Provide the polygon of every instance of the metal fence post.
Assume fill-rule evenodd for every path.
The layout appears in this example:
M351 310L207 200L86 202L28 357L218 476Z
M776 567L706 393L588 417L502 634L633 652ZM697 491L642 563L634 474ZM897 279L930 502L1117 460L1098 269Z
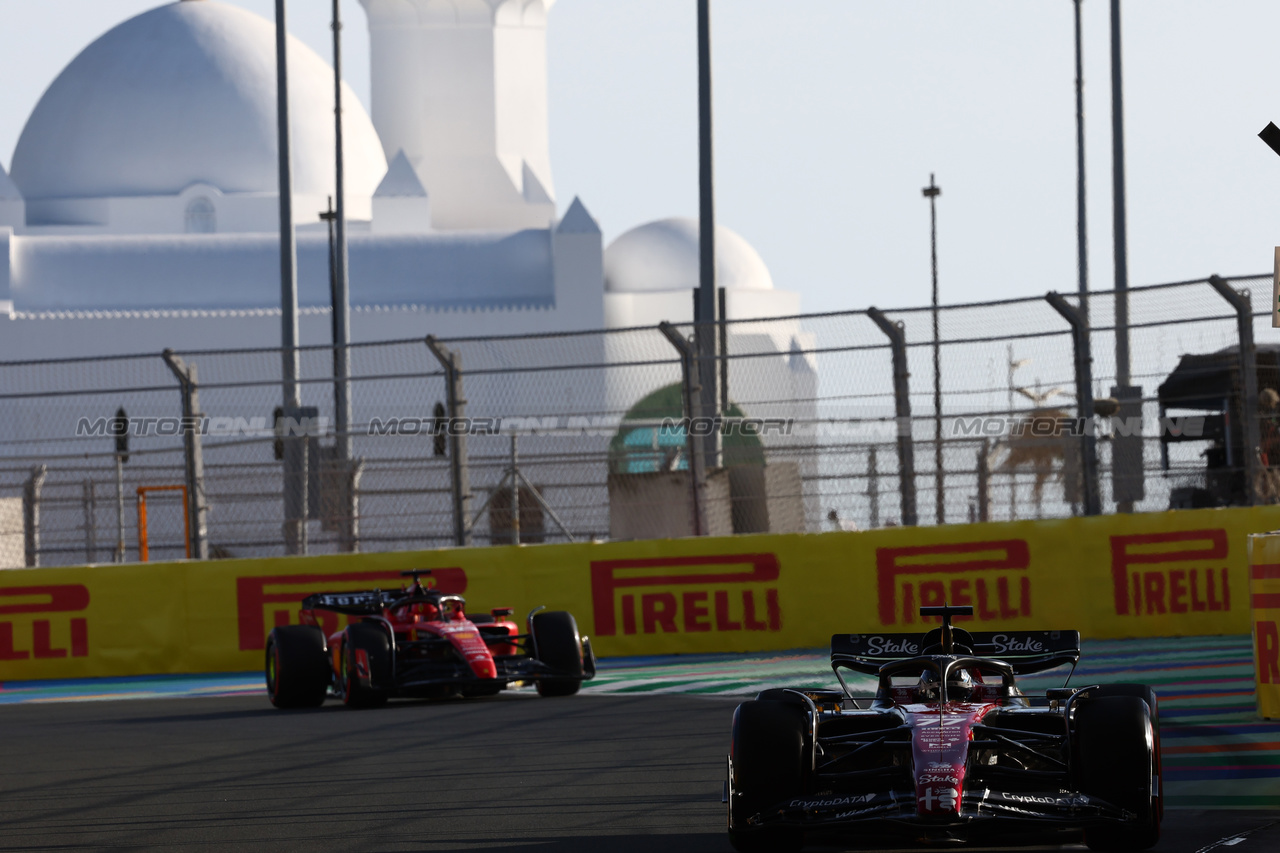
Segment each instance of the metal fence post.
M86 557L86 563L95 563L96 551L96 499L93 479L87 478L82 483L82 505L84 517Z
M170 349L166 349L161 355L180 383L182 398L183 430L185 477L188 494L188 522L190 533L190 546L193 559L204 560L208 558L207 533L207 512L202 451L202 413L199 405L197 371L196 365L186 363Z
M905 526L914 526L918 524L914 460L914 451L909 392L909 378L904 327L901 323L890 321L878 308L868 308L867 314L886 335L890 340L894 374L894 388L901 505L901 523Z
M977 458L977 520L981 522L990 521L990 443L988 439L984 438L979 448Z
M1093 426L1093 409L1090 338L1088 322L1083 312L1055 291L1046 295L1047 302L1071 325L1075 362L1076 391L1081 429L1081 467L1084 514L1089 516L1102 514L1098 479L1098 465L1096 447L1096 431Z
M116 481L116 504L117 518L116 543L113 553L113 563L123 563L126 559L126 550L124 529L125 525L125 508L123 470L123 455L118 451L114 456Z
M1253 331L1252 304L1248 291L1236 291L1225 279L1213 274L1209 279L1210 284L1234 309L1237 315L1240 381L1243 396L1240 413L1244 445L1244 460L1245 492L1249 506L1258 504L1258 481L1260 470L1258 455L1261 443L1259 417L1256 353Z
M32 467L29 478L25 481L23 491L24 543L25 566L30 567L39 567L40 535L40 506L42 486L47 475L47 466L40 464Z
M518 436L514 431L510 438L510 461L512 473L511 510L510 508L511 518L512 544L519 545L521 529L520 524L520 499L519 494L521 485L519 476L518 447Z
M462 361L460 353L445 348L434 336L428 335L425 342L445 370L448 417L448 431L451 455L451 473L454 538L455 545L462 547L469 545L470 533L470 490L466 435L468 426L465 419L465 409L466 401L463 394Z
M877 448L873 445L868 448L867 471L868 478L867 493L870 508L869 515L869 525L871 529L879 528L879 493Z
M284 493L283 498L284 519L283 532L286 555L306 555L308 551L308 520L316 513L312 502L313 457L311 432L318 416L318 408L313 406L288 405L279 409L281 419L276 423L277 440L281 442L282 452Z
M729 415L730 404L728 383L729 365L728 332L727 319L727 290L723 287L718 287L718 345L720 414L727 419Z
M702 420L702 397L697 355L693 345L670 322L662 321L658 328L680 354L684 408L688 423L686 430L686 449L689 459L694 535L701 536L709 534L706 511L706 442L695 436L693 426Z
M341 506L344 517L340 520L339 533L339 550L345 553L354 553L359 551L360 534L359 521L359 491L364 465L364 458L337 460L340 467L340 490L342 495Z

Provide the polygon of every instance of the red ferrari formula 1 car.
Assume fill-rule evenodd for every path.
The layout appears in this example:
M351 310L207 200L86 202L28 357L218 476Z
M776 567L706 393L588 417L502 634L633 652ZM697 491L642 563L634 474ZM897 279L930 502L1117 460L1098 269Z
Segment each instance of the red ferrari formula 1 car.
M430 570L415 570L402 573L413 581L401 590L314 594L302 600L301 624L273 628L266 645L266 681L269 699L278 708L319 707L331 692L350 707L376 707L392 697L494 696L513 682L534 682L541 696L565 696L577 693L582 682L595 676L595 659L588 638L580 636L572 614L539 608L528 614L525 634L510 619L511 609L494 609L490 615L467 616L463 597L430 590L419 582ZM321 627L323 611L355 617L345 628L326 636Z
M1042 696L1027 696L1017 687L1015 676L1078 663L1080 650L1078 631L968 632L951 626L952 616L972 615L972 607L921 607L921 616L942 617L943 626L923 634L833 635L831 660L841 691L771 689L738 706L734 714L726 793L730 842L739 851L798 850L807 842L865 846L893 841L929 845L974 842L1003 845L1084 842L1093 850L1138 851L1157 843L1162 815L1160 744L1157 699L1149 686L1132 684L1053 688ZM853 697L841 673L844 668L879 677L875 696Z

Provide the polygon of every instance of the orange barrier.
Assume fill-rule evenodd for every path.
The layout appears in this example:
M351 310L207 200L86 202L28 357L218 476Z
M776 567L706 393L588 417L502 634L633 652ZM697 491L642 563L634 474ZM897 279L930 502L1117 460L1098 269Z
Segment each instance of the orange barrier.
M149 534L147 514L147 494L153 492L162 492L177 491L181 492L182 507L184 520L184 532L185 556L190 559L191 553L190 518L188 503L188 494L186 485L158 485L138 487L136 493L139 561L144 562L149 562Z
M1248 633L1250 629L1247 535L1280 526L1280 507L1260 507L853 532L457 549L401 553L118 565L0 572L0 680L257 669L270 626L296 620L299 601L312 591L399 587L403 568L432 568L442 589L465 594L474 612L507 605L522 613L538 605L571 610L601 656L772 650L825 646L832 633L921 629L918 606L945 602L974 605L973 627L1075 629L1092 638Z
M1265 719L1280 719L1280 534L1264 534L1249 537L1251 620L1253 637L1258 714Z

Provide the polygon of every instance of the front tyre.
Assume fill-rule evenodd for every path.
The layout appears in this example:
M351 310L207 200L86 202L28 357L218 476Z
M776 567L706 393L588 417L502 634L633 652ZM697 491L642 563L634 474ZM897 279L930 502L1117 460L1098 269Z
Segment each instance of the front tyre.
M268 697L275 708L286 709L318 707L324 702L331 679L331 674L323 632L316 627L304 625L274 627L268 638L265 653L265 674Z
M544 611L532 615L531 630L538 660L565 677L538 677L536 684L538 693L545 697L566 696L575 694L579 691L584 674L584 658L582 641L572 614L562 611Z
M1154 846L1160 838L1160 818L1157 794L1159 765L1155 752L1157 742L1151 714L1145 699L1129 695L1112 695L1086 701L1076 711L1075 738L1080 788L1084 793L1098 797L1136 815L1132 821L1089 828L1084 838L1091 851L1140 851Z
M803 832L795 827L753 826L748 822L751 818L785 806L787 800L804 793L805 744L808 727L807 713L803 708L790 702L771 700L756 700L739 705L734 714L730 758L728 829L730 844L741 853L767 853L799 850L803 844Z

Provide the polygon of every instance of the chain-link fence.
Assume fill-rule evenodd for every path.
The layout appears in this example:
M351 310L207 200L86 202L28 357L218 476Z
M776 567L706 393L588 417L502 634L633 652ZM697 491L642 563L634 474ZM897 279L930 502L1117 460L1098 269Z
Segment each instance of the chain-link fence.
M1279 347L1266 341L1269 276L1138 287L1128 291L1129 374L1116 370L1116 294L1031 299L952 306L729 321L716 326L716 391L711 412L703 406L690 325L511 337L394 341L350 346L350 453L335 439L332 347L300 350L303 409L282 411L281 350L192 351L0 364L0 568L130 560L431 548L466 541L474 544L667 537L700 533L795 532L1268 502L1277 496L1270 464L1280 461L1276 416Z

